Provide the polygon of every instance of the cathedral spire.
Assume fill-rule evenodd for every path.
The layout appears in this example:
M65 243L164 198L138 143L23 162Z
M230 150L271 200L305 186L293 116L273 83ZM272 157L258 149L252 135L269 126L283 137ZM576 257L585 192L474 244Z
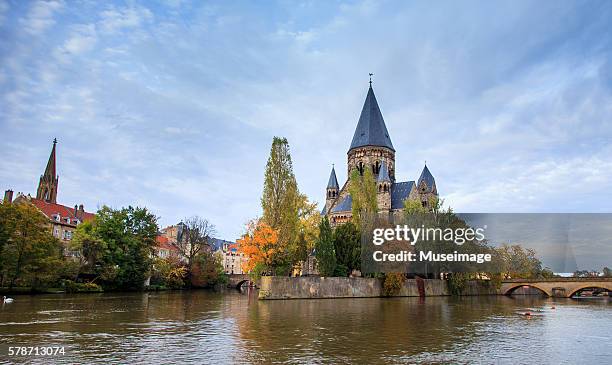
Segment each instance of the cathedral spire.
M37 199L44 200L47 202L56 203L58 183L58 177L56 173L56 149L57 139L54 137L52 150L50 156L43 175L41 175L37 192Z
M349 150L360 147L368 146L385 147L395 151L394 149L388 132L381 112L372 88L371 83L367 93L367 94L356 129Z

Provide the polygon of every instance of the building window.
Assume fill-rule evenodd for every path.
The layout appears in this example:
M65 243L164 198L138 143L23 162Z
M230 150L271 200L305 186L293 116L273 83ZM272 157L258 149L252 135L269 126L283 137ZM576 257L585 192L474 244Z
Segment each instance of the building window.
M63 239L66 240L71 240L72 236L72 232L67 230L64 230L63 235Z

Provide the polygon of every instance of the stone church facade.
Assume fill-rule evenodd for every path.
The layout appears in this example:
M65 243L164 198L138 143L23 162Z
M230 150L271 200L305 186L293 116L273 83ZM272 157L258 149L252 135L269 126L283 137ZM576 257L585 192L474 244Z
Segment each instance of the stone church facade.
M418 181L396 182L396 166L395 151L372 87L370 84L351 144L347 153L347 176L350 176L352 171L356 168L363 176L365 169L371 169L377 184L377 202L379 214L393 214L403 210L405 199L419 201L423 207L428 207L431 198L438 196L435 179L425 164ZM338 225L349 221L352 216L352 199L348 191L348 179L340 188L334 166L332 168L326 190L326 201L322 214L328 217L332 225Z

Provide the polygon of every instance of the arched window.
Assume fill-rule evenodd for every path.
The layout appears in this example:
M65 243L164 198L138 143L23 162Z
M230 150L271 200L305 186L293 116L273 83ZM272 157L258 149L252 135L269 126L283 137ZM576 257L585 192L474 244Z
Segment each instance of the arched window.
M363 166L363 162L360 161L359 164L358 169L360 173L360 175L363 175L364 171Z

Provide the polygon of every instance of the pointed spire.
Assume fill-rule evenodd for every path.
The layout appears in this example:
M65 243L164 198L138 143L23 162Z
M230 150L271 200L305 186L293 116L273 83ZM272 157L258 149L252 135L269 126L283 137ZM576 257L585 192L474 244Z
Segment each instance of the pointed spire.
M349 150L354 148L366 146L379 146L386 147L394 151L394 149L388 132L381 112L372 88L370 85L352 141L351 145Z
M420 176L418 181L418 185L420 185L423 180L428 188L428 189L432 189L435 183L435 180L433 176L429 170L426 164L425 165Z
M391 182L391 179L390 179L387 167L387 164L383 159L382 164L382 165L378 175L377 182Z
M329 179L327 187L327 189L339 189L339 185L337 179L334 166L332 166L332 168Z
M55 138L54 137L52 150L45 170L44 175L44 176L48 176L55 180L56 176L56 149L57 139Z

